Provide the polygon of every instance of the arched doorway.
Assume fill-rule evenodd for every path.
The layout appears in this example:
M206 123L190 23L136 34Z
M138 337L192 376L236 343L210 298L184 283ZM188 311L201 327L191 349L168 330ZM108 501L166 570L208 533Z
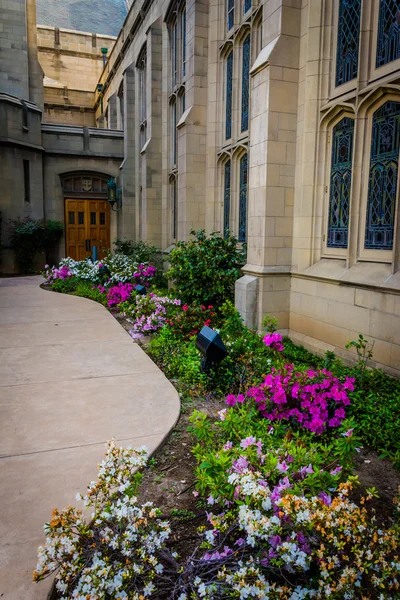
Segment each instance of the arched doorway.
M64 174L60 176L63 191L65 207L66 255L76 260L82 260L92 255L93 246L97 247L98 255L101 259L110 248L110 210L107 198L107 181L110 176L88 171L77 172Z

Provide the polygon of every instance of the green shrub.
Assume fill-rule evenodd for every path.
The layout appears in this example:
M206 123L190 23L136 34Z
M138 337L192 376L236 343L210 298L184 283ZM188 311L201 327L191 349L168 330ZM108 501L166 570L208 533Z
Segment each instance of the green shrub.
M101 292L97 287L93 287L93 285L88 282L79 281L74 291L74 295L90 299L106 306L107 306L107 294Z
M79 279L75 276L64 279L56 279L52 285L51 288L56 291L62 293L74 293L79 285Z
M245 257L245 250L238 248L238 240L230 234L225 237L221 236L218 232L214 232L207 236L204 230L196 232L192 230L191 234L196 237L186 242L178 242L176 248L170 253L170 269L166 275L173 280L177 295L181 300L191 304L201 304L219 306L227 299L233 299L234 293L234 284L240 275L239 265L243 264Z
M208 382L207 376L200 372L200 352L195 348L194 337L191 341L177 340L173 330L166 325L160 331L151 341L149 347L150 354L159 367L163 370L167 377L174 379L178 379L181 384L185 384L193 388L198 394L205 392Z
M64 230L64 226L62 222L47 220L46 219L34 220L29 217L24 219L19 218L14 220L10 219L8 223L8 227L10 239L10 244L14 251L19 270L23 273L28 273L33 271L33 267L35 256L40 252L47 252L58 242L62 235Z

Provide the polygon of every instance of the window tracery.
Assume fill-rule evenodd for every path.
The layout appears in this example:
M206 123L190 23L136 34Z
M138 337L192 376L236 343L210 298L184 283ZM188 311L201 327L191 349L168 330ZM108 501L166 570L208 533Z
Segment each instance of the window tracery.
M398 164L400 144L400 102L389 101L382 105L373 115L368 196L366 219L365 242L365 249L393 250L396 201L397 197Z
M338 23L338 33L336 63L336 86L339 86L357 77L358 71L359 40L360 34L361 0L340 0L339 6Z
M378 68L396 59L400 58L400 4L399 0L380 0L378 28L376 62L376 67Z
M354 131L354 118L344 117L340 122L335 125L332 132L332 146L329 207L327 246L334 248L347 248L348 244L348 232L350 208L352 172L352 155Z
M242 79L241 86L242 84L241 101L241 131L243 132L249 129L249 83L250 71L251 49L251 37L248 33L243 43L242 50Z
M238 240L241 242L245 242L247 237L247 211L248 189L248 154L244 153L240 159L240 173L239 196L239 217Z

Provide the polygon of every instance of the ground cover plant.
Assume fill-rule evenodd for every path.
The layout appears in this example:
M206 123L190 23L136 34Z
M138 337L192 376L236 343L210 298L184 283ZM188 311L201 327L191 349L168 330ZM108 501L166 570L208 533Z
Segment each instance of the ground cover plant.
M266 318L263 336L246 328L231 302L218 291L209 304L209 281L192 276L197 286L194 297L175 279L176 287L166 294L154 286L156 267L121 254L97 263L78 264L68 259L47 272L48 287L70 293L91 294L121 320L134 339L146 344L147 351L175 384L183 397L183 421L189 426L181 443L172 436L170 441L182 463L167 462L167 470L154 467L161 453L149 460L145 449L118 448L110 441L97 479L80 499L93 510L91 523L85 521L82 513L70 507L54 513L45 528L47 544L39 550L39 562L33 577L38 581L55 572L58 598L213 600L260 598L274 600L326 599L393 600L400 597L400 537L399 498L394 493L385 496L385 511L380 510L376 480L359 491L358 468L366 446L386 455L399 467L399 435L400 382L369 366L371 356L367 340L360 339L353 344L361 360L353 367L347 367L331 353L318 358L280 335L273 318ZM226 360L206 374L202 372L194 338L205 324L218 330L229 352ZM182 281L193 272L194 259L211 237L210 248L227 248L224 238L214 233L210 238L200 231L194 244L183 245L176 265ZM169 488L162 487L169 471L176 473L177 481ZM148 289L145 296L138 295L135 290L138 281ZM218 290L230 288L230 270Z

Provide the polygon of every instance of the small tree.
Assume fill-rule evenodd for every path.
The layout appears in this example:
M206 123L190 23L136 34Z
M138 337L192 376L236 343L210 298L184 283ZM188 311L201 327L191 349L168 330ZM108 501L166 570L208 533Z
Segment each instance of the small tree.
M224 237L217 232L212 232L208 237L203 229L196 232L192 230L191 234L195 238L185 242L178 242L176 248L170 253L170 269L166 275L173 280L176 292L180 299L189 303L212 305L216 307L221 306L224 301L234 298L234 284L240 275L240 266L245 262L246 250L239 247L237 238L229 233Z

